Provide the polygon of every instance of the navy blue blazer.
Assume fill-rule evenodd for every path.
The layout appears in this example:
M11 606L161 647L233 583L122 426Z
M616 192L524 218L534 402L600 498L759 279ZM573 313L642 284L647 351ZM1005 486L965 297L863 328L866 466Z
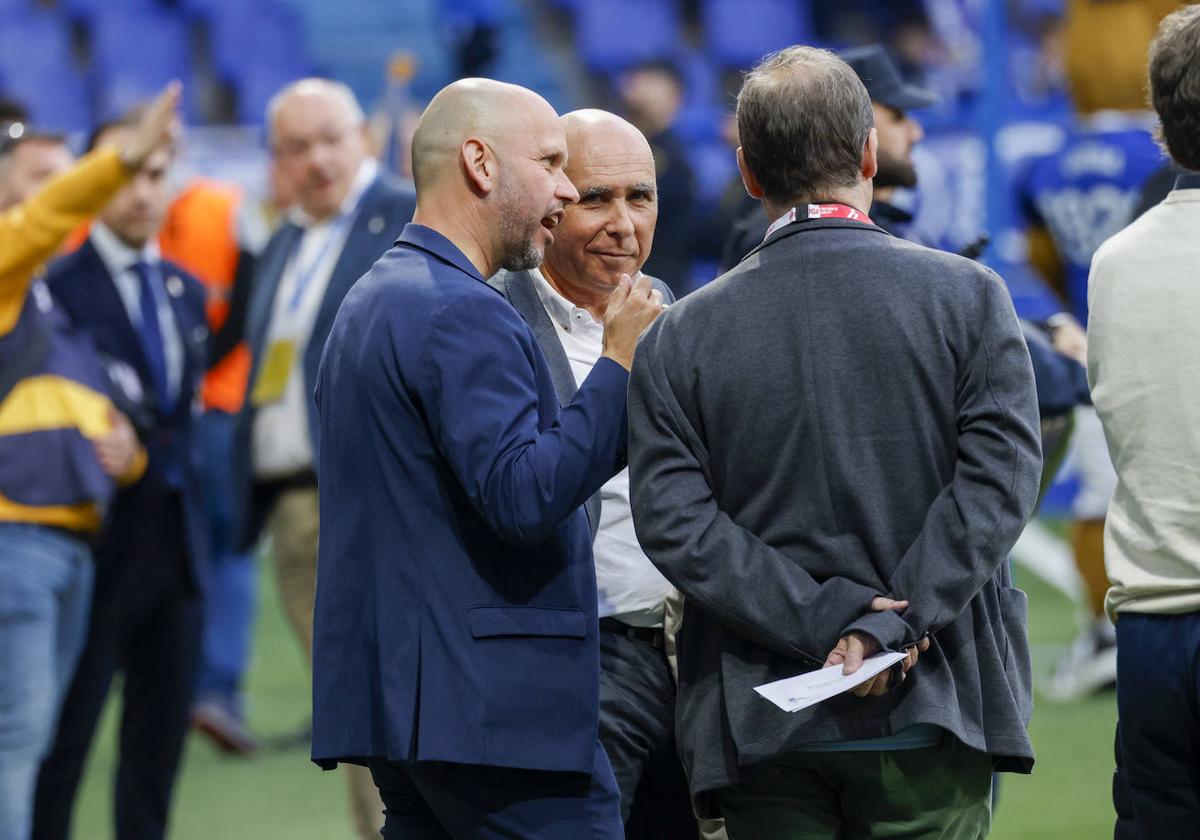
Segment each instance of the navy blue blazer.
M302 359L305 388L310 395L314 392L322 351L339 306L351 287L391 245L412 216L415 206L415 195L411 189L380 176L364 193L359 211L331 276ZM247 314L246 337L252 356L248 393L253 391L268 334L278 288L286 265L302 234L301 228L286 223L272 236L257 263ZM238 418L234 442L234 510L240 518L237 528L241 547L250 547L256 541L271 501L255 495L251 446L256 408L247 400ZM318 457L316 414L310 410L308 421L314 457Z
M599 667L596 588L589 530L581 504L625 464L627 371L603 358L561 411L548 363L530 327L451 242L428 227L409 224L397 243L347 295L327 344L317 388L321 454L318 468L321 520L313 654L313 760L324 766L370 758L433 760L508 767L591 773L597 744Z
M203 590L208 562L208 533L203 485L192 441L195 401L206 366L208 334L204 285L181 268L164 260L161 273L183 348L183 370L177 399L168 411L150 397L152 380L136 331L108 269L89 239L76 251L54 262L47 271L46 284L75 327L90 334L108 370L135 373L140 387L128 388L128 376L112 375L116 404L131 415L149 454L146 473L141 480L118 491L107 521L99 552L121 555L121 546L129 544L144 524L137 513L145 495L170 492L165 466L171 461L183 468L183 484L179 489L183 503L189 572L196 589Z

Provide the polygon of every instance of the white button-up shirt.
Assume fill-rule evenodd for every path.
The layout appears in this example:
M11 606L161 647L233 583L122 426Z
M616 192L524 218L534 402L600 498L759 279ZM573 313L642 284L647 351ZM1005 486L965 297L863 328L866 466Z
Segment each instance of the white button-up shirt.
M628 469L624 469L600 488L601 516L594 544L594 556L598 589L600 617L613 617L635 626L659 626L663 619L663 603L671 586L642 551L633 527ZM568 359L577 385L582 383L602 355L604 328L586 309L577 306L557 292L537 269L530 271L540 298L553 324Z

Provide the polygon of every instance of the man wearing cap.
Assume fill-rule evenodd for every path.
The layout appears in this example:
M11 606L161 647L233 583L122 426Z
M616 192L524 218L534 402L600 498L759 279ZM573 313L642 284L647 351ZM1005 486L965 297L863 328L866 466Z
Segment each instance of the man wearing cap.
M874 182L874 196L869 215L878 226L891 233L903 236L904 229L914 218L909 211L891 203L897 188L914 188L918 180L912 157L912 149L925 136L921 126L909 112L934 105L939 100L933 92L905 82L894 62L883 46L872 45L846 51L840 56L855 72L866 87L871 100L879 139L878 162L879 169ZM756 206L736 223L725 244L720 264L722 273L731 268L762 241L770 222L761 206Z

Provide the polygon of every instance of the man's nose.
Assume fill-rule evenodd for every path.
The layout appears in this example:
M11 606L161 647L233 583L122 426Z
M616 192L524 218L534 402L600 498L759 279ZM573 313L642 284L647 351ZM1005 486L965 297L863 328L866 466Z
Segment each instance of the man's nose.
M560 170L559 175L559 182L555 194L555 196L567 204L571 204L576 203L579 199L579 195L576 189L567 176L564 171Z
M631 215L627 204L624 200L613 201L608 223L608 232L612 235L623 238L629 236L633 236L635 231Z

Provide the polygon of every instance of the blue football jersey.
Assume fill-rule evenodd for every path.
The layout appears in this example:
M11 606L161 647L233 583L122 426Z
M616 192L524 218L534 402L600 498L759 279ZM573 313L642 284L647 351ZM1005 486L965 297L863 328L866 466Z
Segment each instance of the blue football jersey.
M1164 156L1148 131L1139 127L1126 127L1118 130L1075 130L1057 152L1034 160L1028 169L1023 192L1023 206L1032 223L1044 225L1049 231L1066 271L1066 285L1071 311L1085 325L1087 316L1087 280L1092 256L1100 245L1127 225L1132 219L1145 181L1164 163Z

